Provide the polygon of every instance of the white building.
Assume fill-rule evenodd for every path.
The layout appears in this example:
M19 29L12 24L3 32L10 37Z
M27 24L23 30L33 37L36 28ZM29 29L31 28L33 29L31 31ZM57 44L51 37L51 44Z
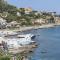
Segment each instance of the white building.
M17 16L21 16L21 13L17 12Z
M55 17L54 20L55 18L55 23L60 23L60 17Z
M32 12L32 8L28 7L30 8L24 8L25 10L25 14L30 14L28 13Z
M34 24L45 24L46 23L46 19L40 18L41 19L37 19L32 22Z

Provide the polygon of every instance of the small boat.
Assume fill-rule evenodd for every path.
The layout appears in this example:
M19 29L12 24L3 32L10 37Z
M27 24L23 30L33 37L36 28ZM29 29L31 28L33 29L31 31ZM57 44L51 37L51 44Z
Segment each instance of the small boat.
M36 42L34 41L32 41L31 37L33 37L29 34L25 34L27 35L18 35L12 38L7 37L3 37L4 40L7 44L9 48L11 48L21 46L28 45Z
M26 34L22 35L17 35L18 38L26 37L29 38L34 39L36 36L32 34Z
M34 39L36 36L32 34L27 34L32 38L30 39Z
M36 35L30 34L18 35L18 33L15 37L11 38L7 37L9 36L5 37L6 36L6 33L8 34L7 35L15 35L17 33L13 32L12 32L8 31L10 32L5 32L5 34L3 31L4 34L5 36L1 38L4 38L2 39L0 38L2 40L4 40L4 42L6 42L9 48L10 46L10 48L17 47L27 45L34 43L36 42L31 40L36 37L34 36Z

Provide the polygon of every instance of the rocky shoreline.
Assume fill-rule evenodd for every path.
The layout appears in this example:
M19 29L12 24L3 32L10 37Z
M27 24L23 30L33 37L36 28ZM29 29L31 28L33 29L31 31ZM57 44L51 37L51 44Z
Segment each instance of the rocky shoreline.
M33 52L34 48L36 48L38 46L37 43L33 43L35 44L26 45L18 48L10 49L9 48L9 53L14 54L16 54L21 53L19 54L24 53Z
M40 29L45 28L49 28L53 27L58 26L60 25L60 23L58 24L52 24L40 25L42 26L38 25L40 26L35 26L25 27L21 27L20 30L17 31L24 31L33 29L37 29L42 28Z
M57 26L60 26L60 23L55 23L57 24L48 24L42 25L30 26L24 26L19 28L9 29L1 29L0 31L13 31L20 32L29 30L36 29L49 28Z
M14 29L10 30L12 29L4 29L0 30L0 31L4 32L2 31L14 31L18 32L19 30L19 32L24 31L35 29L40 29L45 28L49 28L57 26L60 26L60 22L59 24L48 24L39 26L35 26L23 27L18 28ZM12 53L12 55L15 55L16 53L20 53L19 52L24 54L29 52L33 52L34 48L38 47L37 46L37 44L35 43L33 44L21 47L17 49L15 48L16 49L11 49L10 48L9 53ZM16 56L14 56L14 57L15 57Z

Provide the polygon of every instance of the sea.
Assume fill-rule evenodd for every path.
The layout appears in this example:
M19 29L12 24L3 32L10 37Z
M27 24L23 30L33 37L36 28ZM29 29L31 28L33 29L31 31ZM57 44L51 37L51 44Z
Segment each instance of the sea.
M29 55L29 59L32 60L60 60L60 26L55 26L57 27L48 28L44 28L40 29L30 30L23 32L25 34L31 33L37 36L35 37L34 41L36 41L38 45L38 46L35 50L34 48L34 52L30 54Z

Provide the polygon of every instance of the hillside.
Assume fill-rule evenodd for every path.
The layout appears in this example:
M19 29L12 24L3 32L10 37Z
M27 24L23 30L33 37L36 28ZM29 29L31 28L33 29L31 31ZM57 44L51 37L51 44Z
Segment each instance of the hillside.
M51 23L55 23L56 22L55 18L56 16L56 12L42 12L34 10L31 9L33 8L19 8L19 9L16 7L9 4L3 0L0 0L0 17L1 17L7 20L7 22L16 21L19 23L20 23L21 26L26 25L26 26L33 25L39 25ZM60 19L59 15L58 18L59 19Z

